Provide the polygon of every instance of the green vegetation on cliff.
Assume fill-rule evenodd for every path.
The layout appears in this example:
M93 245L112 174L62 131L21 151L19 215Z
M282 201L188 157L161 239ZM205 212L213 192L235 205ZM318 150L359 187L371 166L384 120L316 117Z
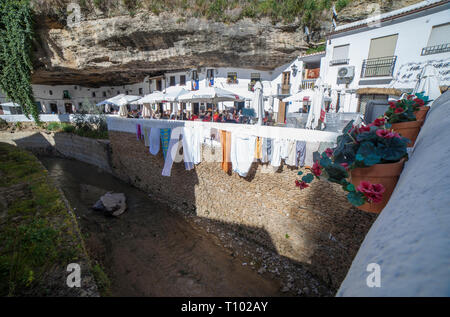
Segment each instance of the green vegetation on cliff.
M329 11L334 3L338 11L348 5L351 0L72 0L69 2L74 2L78 1L82 10L86 12L100 11L109 16L120 14L121 11L127 11L132 15L141 10L159 14L163 12L169 12L186 16L201 17L224 22L234 22L245 17L254 18L269 17L275 22L283 22L287 23L294 22L297 18L299 22L313 28L319 26L325 14L330 20ZM40 2L46 2L48 11L59 12L64 12L64 5L68 5L62 0L40 0ZM37 9L42 10L40 5Z
M30 0L0 0L0 88L10 100L19 104L27 118L31 115L36 122L39 123L39 117L38 110L33 95L31 84L31 73L32 69L31 56L31 48L33 36L32 15L30 4Z

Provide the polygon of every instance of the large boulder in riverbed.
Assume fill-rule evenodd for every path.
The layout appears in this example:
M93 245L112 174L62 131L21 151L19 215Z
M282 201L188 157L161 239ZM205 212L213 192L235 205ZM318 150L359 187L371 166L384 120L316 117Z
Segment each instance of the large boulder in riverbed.
M125 195L122 193L118 193L108 192L100 198L92 208L95 210L103 211L107 214L113 216L118 216L122 214L127 208Z

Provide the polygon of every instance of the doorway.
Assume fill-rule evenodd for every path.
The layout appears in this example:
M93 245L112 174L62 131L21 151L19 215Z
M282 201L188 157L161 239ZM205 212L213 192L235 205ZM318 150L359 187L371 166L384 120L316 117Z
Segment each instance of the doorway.
M278 123L284 124L285 123L286 113L286 103L280 100L279 103L278 109L277 122Z
M64 105L65 109L65 113L73 113L73 111L72 104L70 103L65 103Z

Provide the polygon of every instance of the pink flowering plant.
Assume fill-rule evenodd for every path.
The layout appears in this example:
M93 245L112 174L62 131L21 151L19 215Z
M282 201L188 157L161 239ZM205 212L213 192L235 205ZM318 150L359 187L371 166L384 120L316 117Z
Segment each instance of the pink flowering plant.
M372 184L367 181L363 181L356 187L348 181L350 170L355 168L368 167L378 164L384 164L397 162L407 155L407 145L410 140L403 137L391 129L391 124L388 123L386 118L382 117L376 119L368 125L354 125L352 120L343 130L343 134L337 138L337 146L333 149L328 148L320 155L318 151L314 153L314 164L310 170L312 172L305 175L300 180L296 180L296 186L302 189L309 187L309 184L315 179L325 178L329 181L342 185L343 189L348 192L347 197L350 203L356 206L360 206L367 202L373 203L377 203L381 201L385 190L381 184ZM302 171L297 174L302 175Z
M414 95L408 95L406 99L403 99L389 102L389 108L384 115L388 123L396 123L401 122L416 121L415 111L419 110L419 107L427 104L431 101L428 96L426 96L422 93L418 93Z

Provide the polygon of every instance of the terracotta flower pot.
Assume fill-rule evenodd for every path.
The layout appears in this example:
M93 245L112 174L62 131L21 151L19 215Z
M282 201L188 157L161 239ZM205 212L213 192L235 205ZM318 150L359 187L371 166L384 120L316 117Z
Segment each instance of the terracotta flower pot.
M382 184L385 189L383 196L382 201L378 203L366 203L356 208L367 212L380 213L387 204L398 181L400 175L402 171L405 160L405 157L398 162L386 164L378 164L365 168L356 168L350 171L350 181L355 187L359 186L361 181L367 181L373 184Z
M426 117L428 111L430 107L428 106L421 106L418 111L414 112L417 121L422 121L422 125Z
M420 131L423 121L411 121L407 122L401 122L392 124L392 129L396 132L397 132L402 136L407 138L411 140L411 141L412 142L408 143L408 147L410 147L414 146L415 141Z

